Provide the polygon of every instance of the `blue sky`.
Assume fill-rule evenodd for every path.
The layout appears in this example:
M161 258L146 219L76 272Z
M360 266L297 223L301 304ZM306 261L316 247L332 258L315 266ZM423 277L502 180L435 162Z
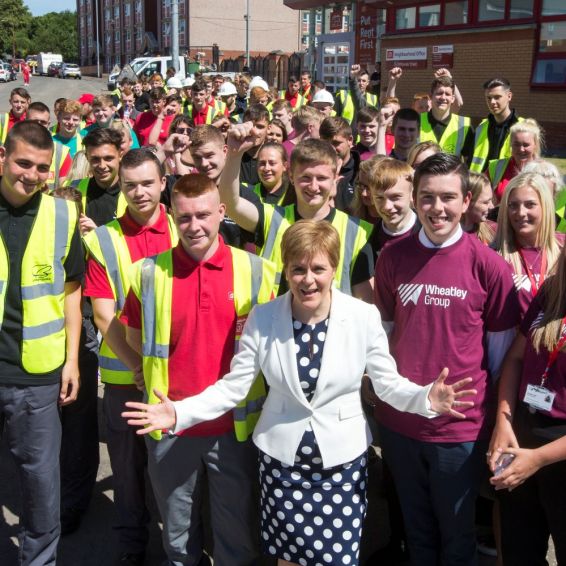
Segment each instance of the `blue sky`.
M36 16L42 15L49 12L58 12L66 10L75 11L76 9L76 0L24 0L24 4L28 7L33 15Z

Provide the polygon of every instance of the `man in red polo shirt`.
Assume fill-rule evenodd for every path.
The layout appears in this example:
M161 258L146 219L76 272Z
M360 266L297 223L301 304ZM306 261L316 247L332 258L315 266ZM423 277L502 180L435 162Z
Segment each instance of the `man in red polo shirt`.
M287 89L280 91L279 98L287 100L291 105L294 111L300 107L306 104L306 98L300 94L301 82L294 76L289 77Z
M31 97L26 89L20 87L12 90L11 92L9 101L12 109L7 113L0 116L0 140L3 145L5 141L8 133L15 123L25 120L28 107L31 101Z
M136 260L157 254L170 248L177 240L176 234L160 201L161 193L166 185L161 163L149 149L143 148L128 151L120 163L120 188L128 204L125 215L91 232L84 239L89 252L84 295L91 297L95 321L106 344L101 347L99 358L101 378L105 385L104 406L107 434L107 444L113 473L114 497L117 519L115 526L118 533L118 564L134 566L143 564L148 536L147 524L149 517L145 502L145 483L144 474L147 455L144 441L119 418L125 402L131 400L142 400L142 394L134 385L134 376L141 366L141 357L128 346L122 326L112 322L115 314L121 311L129 288L128 269Z
M208 102L207 82L202 79L197 79L191 87L191 98L190 103L185 106L185 112L191 120L194 126L205 125L211 124L217 113L214 105L211 106Z
M134 131L138 137L140 146L150 145L149 138L156 123L160 122L161 127L159 133L158 140L158 144L163 145L167 139L170 125L175 116L173 115L165 115L164 110L166 103L166 91L161 87L155 87L149 92L150 102L150 110L139 114L135 122Z

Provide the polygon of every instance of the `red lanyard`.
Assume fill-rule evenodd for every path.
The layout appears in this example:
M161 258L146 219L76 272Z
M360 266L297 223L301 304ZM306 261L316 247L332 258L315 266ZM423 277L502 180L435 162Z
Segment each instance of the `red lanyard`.
M547 363L544 371L541 378L541 386L544 386L545 382L548 378L548 375L552 365L555 363L558 356L563 347L566 343L566 332L564 332L566 324L566 316L562 321L561 327L562 331L562 335L558 342L554 348L549 354Z
M521 260L523 266L526 272L531 284L531 292L534 298L542 285L544 281L547 267L547 256L545 248L542 251L541 265L538 286L533 273L528 266L525 258L523 252L522 248L519 247L518 250Z

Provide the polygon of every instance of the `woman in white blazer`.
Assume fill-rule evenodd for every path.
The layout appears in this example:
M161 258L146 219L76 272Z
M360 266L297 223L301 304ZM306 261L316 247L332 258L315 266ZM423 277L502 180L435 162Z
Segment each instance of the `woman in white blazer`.
M330 223L301 220L288 229L282 243L285 272L290 291L268 304L255 307L248 318L229 374L200 394L174 403L157 392L162 404L126 403L132 411L123 414L130 424L143 427L138 434L167 429L174 433L223 414L244 399L257 375L262 372L269 386L269 392L253 436L260 453L261 510L262 542L265 553L277 557L280 565L299 564L357 564L362 523L366 504L366 456L371 437L360 399L360 387L363 374L368 374L379 397L399 410L417 413L430 418L442 413L464 418L456 409L472 406L473 402L460 400L463 396L476 394L474 390L462 390L469 378L446 386L447 369L430 385L423 388L398 375L377 309L331 287L340 257L340 240L337 232Z

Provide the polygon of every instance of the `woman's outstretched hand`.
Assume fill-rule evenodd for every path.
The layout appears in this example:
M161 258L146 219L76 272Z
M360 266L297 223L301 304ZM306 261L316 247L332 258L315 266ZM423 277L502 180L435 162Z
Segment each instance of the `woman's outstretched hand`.
M460 380L453 384L449 385L445 383L449 373L448 368L444 368L434 383L429 393L429 400L431 404L431 409L440 414L447 414L460 419L465 419L466 415L458 411L475 406L473 401L461 401L461 397L467 397L477 395L477 390L473 389L462 389L472 381L471 377Z
M176 423L176 414L173 402L158 390L154 388L154 393L161 403L157 404L148 404L136 402L126 402L125 406L134 411L126 411L122 413L122 417L126 419L128 424L133 426L144 427L137 430L136 433L142 435L150 433L154 431L174 428Z

